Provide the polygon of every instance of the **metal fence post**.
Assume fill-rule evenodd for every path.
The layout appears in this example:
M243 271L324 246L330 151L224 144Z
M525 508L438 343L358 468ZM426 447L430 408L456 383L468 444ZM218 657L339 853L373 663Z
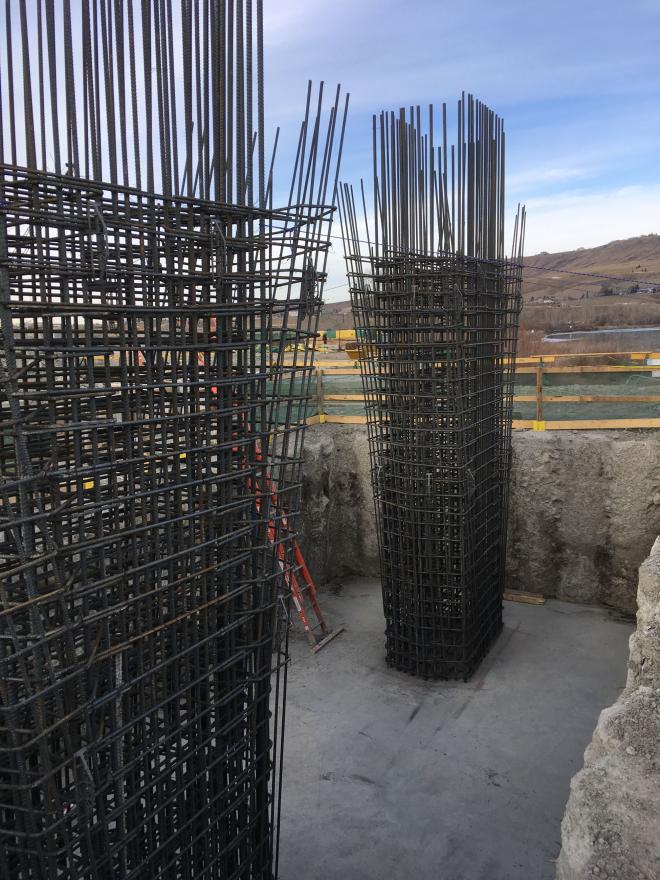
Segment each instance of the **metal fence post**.
M545 430L545 423L543 417L543 362L542 357L536 369L536 410L533 430Z

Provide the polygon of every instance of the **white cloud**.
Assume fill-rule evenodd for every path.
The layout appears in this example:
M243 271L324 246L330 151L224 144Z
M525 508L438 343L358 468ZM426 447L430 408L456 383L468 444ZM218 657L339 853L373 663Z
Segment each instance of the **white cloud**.
M267 51L271 48L289 46L296 43L309 27L313 12L314 3L302 3L298 0L277 0L270 2L264 2L264 44Z
M525 254L534 254L542 251L559 252L582 247L594 247L616 240L652 233L660 233L660 182L645 187L631 186L591 193L569 191L528 200ZM348 300L342 242L334 238L328 262L328 279L324 299L328 302ZM514 205L510 205L507 214L512 221ZM512 228L507 229L507 241L511 242ZM334 226L333 234L339 235L339 223ZM364 237L364 230L361 226L360 236Z
M268 83L268 122L284 123L281 143L282 175L291 156L308 78L325 79L328 87L340 80L352 94L342 177L354 183L370 173L370 113L384 107L447 100L452 119L459 90L468 88L504 115L507 133L507 170L508 217L512 217L518 199L528 205L527 253L588 247L650 232L660 232L660 183L621 189L620 182L657 180L655 157L660 147L659 72L654 51L660 31L658 0L632 0L624 4L609 4L606 16L597 0L557 0L552 17L544 16L527 0L506 0L498 5L479 0L471 10L469 37L463 7L448 8L434 0L419 0L403 6L395 0L315 0L265 0ZM336 240L329 264L326 300L347 299L341 242Z
M595 169L584 166L580 167L558 167L530 168L507 176L507 187L511 189L522 189L529 186L550 183L559 183L586 177L592 174Z
M531 254L543 251L555 252L602 245L614 240L660 232L660 183L654 183L647 186L631 186L591 193L567 192L528 200L525 253Z

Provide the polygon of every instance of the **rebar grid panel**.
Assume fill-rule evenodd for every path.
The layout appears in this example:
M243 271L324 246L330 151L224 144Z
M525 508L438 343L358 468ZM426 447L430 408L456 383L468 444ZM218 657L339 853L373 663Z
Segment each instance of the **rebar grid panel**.
M277 875L284 695L286 686L286 571L293 564L292 536L299 500L301 447L319 305L346 110L340 113L339 90L327 119L310 88L287 205L273 209L272 168L264 174L261 3L242 2L181 4L183 58L172 52L177 25L169 2L118 3L76 3L81 37L72 36L71 4L37 3L37 25L23 2L6 4L0 155L0 749L0 876L19 880L129 878L270 878ZM202 129L188 126L177 155L175 94L202 119ZM84 69L83 114L75 99L78 67ZM126 143L130 102L137 132L132 147ZM11 14L21 21L19 54ZM23 91L23 120L17 112L19 89ZM41 163L34 144L45 144ZM281 508L270 505L274 488Z
M366 241L361 241L353 193L349 186L342 190L341 214L355 327L366 353L362 373L366 407L382 576L387 662L394 668L427 678L469 678L501 629L508 494L514 358L521 297L521 264L524 211L517 222L512 263L502 258L503 185L497 173L504 163L501 122L471 98L459 106L459 132L474 132L474 142L459 143L458 155L484 158L460 169L466 183L450 189L443 174L447 154L446 113L443 108L443 148L434 153L431 109L429 133L421 134L419 109L406 115L374 118L374 219L365 219ZM440 250L457 240L459 248Z

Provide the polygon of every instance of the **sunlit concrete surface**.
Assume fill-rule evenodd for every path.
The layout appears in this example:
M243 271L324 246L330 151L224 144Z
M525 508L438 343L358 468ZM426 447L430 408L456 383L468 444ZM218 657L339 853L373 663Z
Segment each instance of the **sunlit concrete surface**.
M628 641L633 626L601 608L550 601L542 606L505 603L505 629L471 682L426 682L386 668L379 582L369 579L357 579L321 593L321 604L332 626L345 625L346 631L317 654L312 656L297 621L292 638L285 740L285 767L279 880L526 880L552 880L559 850L561 821L572 776L579 768L600 710L612 703L625 684Z

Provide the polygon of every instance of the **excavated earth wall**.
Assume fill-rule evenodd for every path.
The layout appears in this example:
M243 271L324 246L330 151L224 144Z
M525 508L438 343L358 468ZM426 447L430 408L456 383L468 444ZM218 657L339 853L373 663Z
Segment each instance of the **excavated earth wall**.
M507 587L572 601L599 602L631 615L636 611L637 570L660 529L660 432L618 431L514 432L509 536L507 560ZM308 427L305 443L303 501L298 527L301 547L314 578L320 585L351 575L378 576L378 558L366 426L326 424Z
M570 796L562 824L562 847L557 864L556 880L588 880L606 878L613 880L657 880L660 876L660 538L657 538L649 557L640 568L639 577L637 628L631 638L627 685L617 702L601 713L592 741L585 753L584 768L572 779Z

